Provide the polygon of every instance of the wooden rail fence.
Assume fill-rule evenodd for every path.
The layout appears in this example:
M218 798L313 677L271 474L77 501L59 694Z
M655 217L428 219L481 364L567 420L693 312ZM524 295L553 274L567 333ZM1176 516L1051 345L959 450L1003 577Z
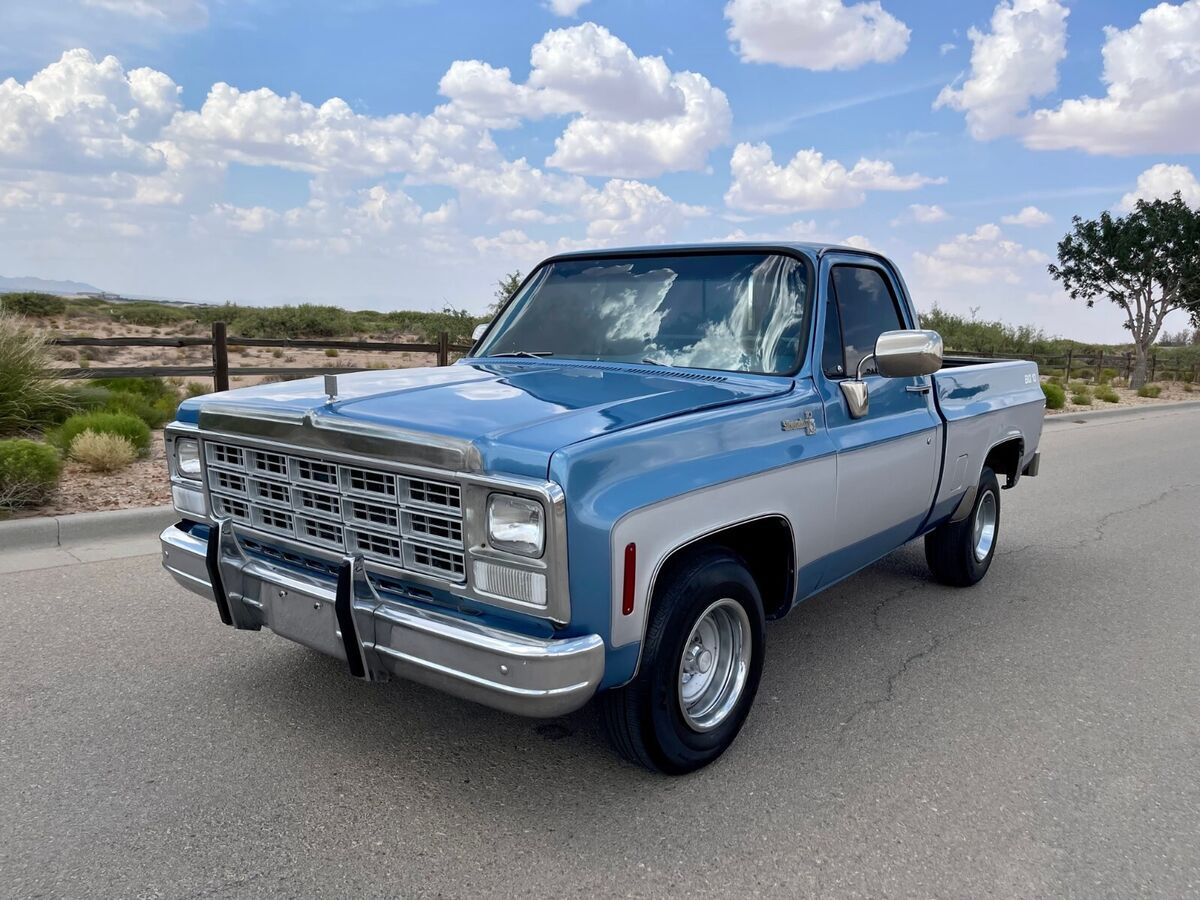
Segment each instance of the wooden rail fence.
M231 376L282 376L305 377L363 371L358 367L323 366L319 367L255 366L229 368L229 347L254 347L385 352L420 352L436 354L437 366L449 366L451 353L467 353L472 345L451 343L449 332L441 332L433 343L411 342L406 343L325 339L247 338L228 335L225 322L215 322L209 336L151 337L110 337L106 338L65 336L50 338L49 344L65 347L161 347L168 348L211 347L211 364L203 366L111 366L56 368L52 374L65 379L80 379L122 377L212 377L215 391L229 390Z
M947 355L960 355L989 358L1023 359L1036 362L1044 375L1046 370L1062 370L1064 380L1071 380L1072 376L1088 371L1093 379L1098 378L1103 369L1111 369L1128 380L1135 364L1133 352L1122 354L1106 354L1101 350L1090 352L1071 349L1064 354L1054 355L1014 353L979 350L947 350ZM1160 361L1157 353L1152 353L1147 362L1147 379L1153 381L1160 377L1176 381L1185 380L1200 383L1200 362L1189 366L1170 360Z

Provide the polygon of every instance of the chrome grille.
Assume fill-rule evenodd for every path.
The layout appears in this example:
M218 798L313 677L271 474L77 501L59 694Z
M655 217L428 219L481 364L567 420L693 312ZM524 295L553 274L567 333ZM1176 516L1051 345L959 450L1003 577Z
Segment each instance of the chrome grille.
M344 465L301 456L212 441L204 441L207 481L215 513L258 531L338 553L361 553L366 559L399 569L462 582L465 578L464 534L459 484L354 465Z

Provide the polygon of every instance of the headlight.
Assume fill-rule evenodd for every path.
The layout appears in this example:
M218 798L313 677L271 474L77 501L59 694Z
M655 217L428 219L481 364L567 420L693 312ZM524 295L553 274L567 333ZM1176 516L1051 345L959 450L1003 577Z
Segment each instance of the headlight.
M494 548L536 558L542 554L544 543L544 512L541 504L534 500L502 494L491 494L488 503L487 528L489 544Z
M177 473L184 478L199 479L201 475L201 468L198 441L193 438L177 438L174 443L175 460Z

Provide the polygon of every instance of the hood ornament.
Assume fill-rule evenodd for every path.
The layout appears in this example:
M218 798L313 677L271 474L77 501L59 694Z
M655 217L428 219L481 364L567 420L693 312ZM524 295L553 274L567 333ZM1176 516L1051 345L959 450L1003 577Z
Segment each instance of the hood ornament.
M328 402L331 403L337 399L338 393L338 376L334 374L326 374L324 377L324 390L328 397Z

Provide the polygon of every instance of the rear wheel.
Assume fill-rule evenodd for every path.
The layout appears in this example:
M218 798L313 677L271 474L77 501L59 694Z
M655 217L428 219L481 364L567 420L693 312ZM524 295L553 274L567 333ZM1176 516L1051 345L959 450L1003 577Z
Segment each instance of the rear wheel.
M928 564L935 578L942 583L954 586L969 586L981 581L988 569L994 556L999 535L1000 511L999 482L993 470L984 466L971 513L960 522L945 524L925 536L925 551Z
M721 755L736 738L753 702L761 674L764 650L764 616L759 591L744 563L727 549L706 549L675 569L654 599L638 674L631 683L600 698L606 730L617 751L629 761L669 774L684 774L708 764Z

